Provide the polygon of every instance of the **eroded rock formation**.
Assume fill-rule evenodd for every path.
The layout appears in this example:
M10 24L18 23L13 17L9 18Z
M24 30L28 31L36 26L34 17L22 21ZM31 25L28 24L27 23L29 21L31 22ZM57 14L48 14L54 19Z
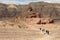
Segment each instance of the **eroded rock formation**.
M40 18L40 20L36 23L39 24L45 24L54 23L54 20L50 18Z
M24 20L30 23L41 24L45 24L54 23L54 20L53 19L48 17L49 18L45 18L41 17L41 13L35 12L33 11L32 7L27 10L29 11L25 11L29 13L28 14L26 17L27 20ZM31 11L31 9L32 9L32 10Z

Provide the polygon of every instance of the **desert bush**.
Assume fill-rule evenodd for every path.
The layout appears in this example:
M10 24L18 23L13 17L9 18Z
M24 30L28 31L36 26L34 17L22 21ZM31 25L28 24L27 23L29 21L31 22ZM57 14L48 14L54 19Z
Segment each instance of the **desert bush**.
M19 25L18 26L19 28L23 28Z
M14 24L10 24L10 26L14 26Z

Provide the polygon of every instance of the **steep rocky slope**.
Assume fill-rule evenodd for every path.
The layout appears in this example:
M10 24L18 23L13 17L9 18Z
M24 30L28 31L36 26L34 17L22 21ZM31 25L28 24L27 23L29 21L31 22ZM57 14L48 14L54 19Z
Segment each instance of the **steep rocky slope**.
M43 2L33 2L35 3L31 3L28 5L21 5L9 4L4 4L0 3L0 18L9 18L10 17L11 18L19 15L19 16L23 17L21 16L25 17L22 15L26 15L24 16L28 15L25 13L29 13L27 11L29 6L30 7L31 6L33 10L33 12L39 12L41 15L41 17L49 17L55 19L60 19L59 16L60 18L60 4L56 4L55 2L55 4Z

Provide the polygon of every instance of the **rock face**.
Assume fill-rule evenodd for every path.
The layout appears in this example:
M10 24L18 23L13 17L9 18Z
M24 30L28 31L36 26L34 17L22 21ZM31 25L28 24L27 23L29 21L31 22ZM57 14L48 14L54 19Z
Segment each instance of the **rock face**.
M5 4L0 4L0 18L6 17L8 13L7 10L6 6L7 7Z
M35 11L37 11L41 13L41 17L45 17L45 18L49 17L55 19L59 19L60 13L59 9L60 10L59 6L60 8L60 4L54 4L41 2L37 2L35 3L30 3L30 6L32 6L32 9ZM56 6L57 6L57 7L56 8Z
M39 22L36 23L39 24L45 24L54 23L54 20L50 18L40 18Z
M14 5L10 4L12 5L10 5L7 7L9 16L7 17L11 17L16 16L18 8Z
M30 12L31 13L27 15L26 18L40 18L41 17L40 13Z
M3 18L4 19L4 18L9 18L9 17L12 17L16 15L16 9L14 7L13 8L12 7L9 7L9 5L6 5L6 4L0 4L0 19L2 19ZM9 8L8 7L9 7Z
M60 19L59 16L60 18L60 4L55 4L42 2L34 2L32 3L28 4L30 5L20 5L10 4L6 5L8 4L1 4L0 2L0 18L4 18L8 17L6 18L12 17L19 16L23 18L28 15L30 15L30 13L31 13L31 16L35 16L36 14L37 18L39 16L40 17L45 18L49 18L47 17L54 19ZM27 12L27 10L28 10L30 9L30 11L33 11L31 12ZM31 9L31 8L32 8L33 9ZM38 16L37 16L37 15L38 15Z
M49 24L54 23L54 20L50 18L26 18L24 21L30 24Z
M54 20L48 17L49 18L43 18L41 17L41 13L35 12L34 11L32 8L33 7L29 7L27 11L26 11L28 15L25 16L27 17L24 17L28 20L24 20L32 24L35 24L33 23L38 24L45 24L54 23ZM28 14L28 13L29 13L30 14Z

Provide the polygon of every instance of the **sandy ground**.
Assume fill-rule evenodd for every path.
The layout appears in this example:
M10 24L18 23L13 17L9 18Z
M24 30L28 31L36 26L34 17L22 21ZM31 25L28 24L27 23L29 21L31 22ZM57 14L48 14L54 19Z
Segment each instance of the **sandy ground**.
M7 21L0 21L0 40L60 40L60 24L46 24L46 25L29 24L24 22L21 22L21 23L12 23ZM45 30L49 30L49 35L45 34L41 30L39 30L39 28L45 29ZM20 25L19 27L18 25ZM21 28L20 26L22 26ZM23 23L21 24L21 23ZM24 27L23 26L24 26ZM20 28L19 28L20 27Z

